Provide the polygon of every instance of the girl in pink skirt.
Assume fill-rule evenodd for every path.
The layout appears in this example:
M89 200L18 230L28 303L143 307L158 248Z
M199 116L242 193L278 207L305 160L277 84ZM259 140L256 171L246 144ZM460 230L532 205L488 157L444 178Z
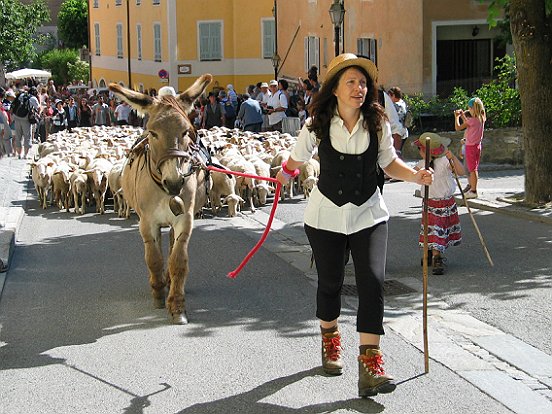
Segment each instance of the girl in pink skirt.
M447 149L451 140L434 133L424 133L413 143L418 147L422 159L414 169L423 169L425 162L425 138L430 137L430 153L431 157L430 166L434 171L434 182L429 188L428 211L428 247L429 251L428 264L432 264L432 275L442 275L445 270L445 266L443 254L448 247L460 244L462 236L457 206L453 195L456 189L456 183L449 160L452 160L457 174L464 176L465 172L462 162ZM424 247L424 225L423 218L419 237L419 246ZM420 193L425 194L423 185Z

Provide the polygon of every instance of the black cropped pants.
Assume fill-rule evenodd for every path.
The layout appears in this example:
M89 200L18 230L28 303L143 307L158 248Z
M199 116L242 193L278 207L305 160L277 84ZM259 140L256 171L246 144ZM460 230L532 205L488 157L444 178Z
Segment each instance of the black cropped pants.
M384 335L383 322L384 304L383 285L385 272L388 232L387 221L373 227L365 229L350 235L321 230L305 225L304 228L313 252L318 275L317 304L316 316L323 321L331 321L337 319L341 310L341 292L344 280L345 266L351 253L354 265L359 304L357 315L357 332Z

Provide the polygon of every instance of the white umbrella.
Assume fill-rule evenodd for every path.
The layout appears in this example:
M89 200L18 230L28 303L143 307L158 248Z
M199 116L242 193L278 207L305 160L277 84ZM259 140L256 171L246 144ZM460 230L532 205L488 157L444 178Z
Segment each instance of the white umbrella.
M17 70L6 74L6 79L15 79L36 78L45 78L47 79L51 77L51 73L47 71L36 69L25 68L23 69Z

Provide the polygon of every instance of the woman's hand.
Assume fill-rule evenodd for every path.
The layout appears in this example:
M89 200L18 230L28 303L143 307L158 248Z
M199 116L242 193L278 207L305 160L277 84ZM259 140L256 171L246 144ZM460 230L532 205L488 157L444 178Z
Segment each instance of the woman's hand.
M415 172L414 177L416 183L422 185L426 185L428 186L432 184L433 180L433 174L434 174L432 169L427 170L425 169L419 169L421 170Z

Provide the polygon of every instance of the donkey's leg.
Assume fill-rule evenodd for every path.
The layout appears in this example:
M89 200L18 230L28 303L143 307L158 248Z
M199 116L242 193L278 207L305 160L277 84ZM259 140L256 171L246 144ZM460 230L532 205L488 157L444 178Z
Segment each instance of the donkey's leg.
M144 243L145 255L145 260L149 273L149 282L152 289L152 295L154 299L154 304L157 308L161 308L165 307L165 290L166 282L163 276L163 267L164 263L161 245L161 233L160 228L152 223L151 224L141 218L139 228Z
M173 228L174 232L174 239L169 258L168 265L170 280L170 284L169 293L167 299L167 307L172 317L173 324L184 324L188 323L185 307L185 285L189 272L189 266L188 247L193 225L193 212L187 212L178 216L178 219Z

